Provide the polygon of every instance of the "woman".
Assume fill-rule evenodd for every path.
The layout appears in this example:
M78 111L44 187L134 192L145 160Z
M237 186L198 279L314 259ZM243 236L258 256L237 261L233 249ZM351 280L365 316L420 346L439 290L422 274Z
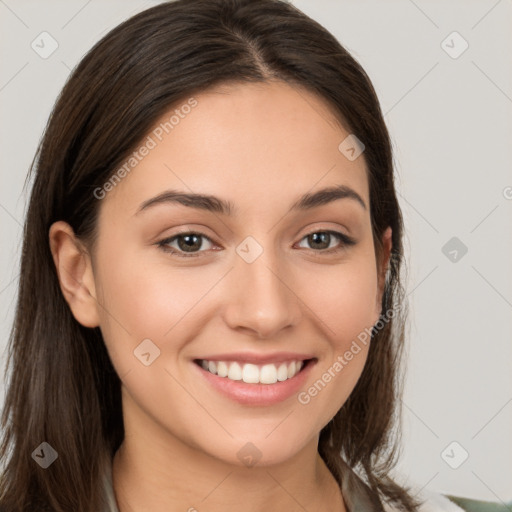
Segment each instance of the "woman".
M399 280L402 261L402 219L394 188L390 141L374 89L362 68L325 29L285 2L273 0L180 0L147 9L111 31L88 53L70 77L55 106L34 163L35 179L26 220L17 310L9 354L12 371L3 414L2 458L7 461L0 485L0 503L7 511L44 510L60 511L237 510L244 496L244 510L419 511L460 509L453 497L419 494L396 483L390 475L396 451L395 425L406 305Z

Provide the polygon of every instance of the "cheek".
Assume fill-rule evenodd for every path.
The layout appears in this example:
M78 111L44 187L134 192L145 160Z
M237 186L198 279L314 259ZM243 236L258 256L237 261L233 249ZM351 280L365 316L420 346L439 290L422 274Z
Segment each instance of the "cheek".
M101 328L104 339L113 359L120 367L120 374L134 364L133 352L144 339L151 339L162 351L172 340L172 352L165 355L170 358L186 345L193 332L183 334L184 326L191 330L190 321L195 319L197 324L197 312L201 310L198 306L208 292L218 281L220 276L218 272L199 267L193 268L172 268L161 261L148 262L148 258L133 256L136 251L115 258L109 257L109 247L106 245L98 274L98 300L100 304Z
M369 257L366 262L362 261L351 265L344 265L316 272L314 280L305 281L299 296L304 297L307 305L321 322L326 336L334 348L342 350L366 328L370 328L376 320L377 279L373 260Z
M318 319L317 325L321 325L326 339L329 343L329 349L325 351L323 360L319 362L315 371L315 380L297 397L299 403L316 416L318 428L322 428L338 411L348 398L360 377L366 362L370 341L371 329L375 321L375 308L377 289L376 275L372 258L368 257L366 263L362 261L356 265L339 266L338 272L334 272L332 268L324 274L317 274L314 284L302 289L303 297L307 297L308 305L314 312Z

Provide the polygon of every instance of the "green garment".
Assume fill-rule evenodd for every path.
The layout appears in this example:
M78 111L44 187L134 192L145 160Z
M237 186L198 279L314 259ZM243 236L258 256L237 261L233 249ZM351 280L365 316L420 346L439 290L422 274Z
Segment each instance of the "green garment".
M493 502L483 501L461 497L449 495L445 495L445 496L467 512L512 512L512 501L504 504Z

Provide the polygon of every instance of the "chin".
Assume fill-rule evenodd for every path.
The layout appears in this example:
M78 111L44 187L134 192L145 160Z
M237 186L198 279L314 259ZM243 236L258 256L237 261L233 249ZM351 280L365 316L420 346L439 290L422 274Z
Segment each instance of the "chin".
M251 432L247 432L242 436L231 439L225 443L215 445L219 450L213 455L229 464L241 467L267 467L282 464L293 459L304 449L308 442L315 442L315 450L318 437L317 435L307 437L304 433L291 434L289 430L285 429L279 432L279 428L270 434L268 429L255 429Z

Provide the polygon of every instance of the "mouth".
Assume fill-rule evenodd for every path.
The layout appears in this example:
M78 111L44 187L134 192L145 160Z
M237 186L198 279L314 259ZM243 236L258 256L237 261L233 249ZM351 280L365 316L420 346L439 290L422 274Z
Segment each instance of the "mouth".
M240 360L231 360L195 359L194 363L205 371L224 379L241 382L248 384L257 384L270 385L291 380L316 361L316 358L300 359L302 358L289 358L291 359L274 362L268 362L264 364L257 364Z

